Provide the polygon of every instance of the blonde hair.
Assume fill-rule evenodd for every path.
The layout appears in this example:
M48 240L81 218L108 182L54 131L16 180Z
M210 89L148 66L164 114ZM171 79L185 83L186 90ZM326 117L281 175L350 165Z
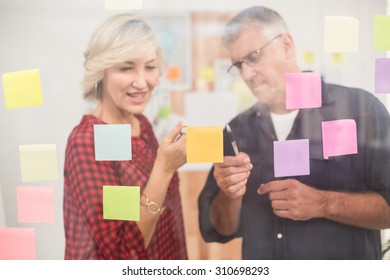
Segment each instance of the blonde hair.
M147 23L142 19L132 14L119 14L109 18L98 28L94 32L91 38L88 46L84 54L85 59L84 64L85 71L82 83L83 90L85 99L95 99L99 100L101 97L101 82L105 70L112 67L117 64L132 60L140 57L147 52L153 49L157 50L156 51L158 66L161 75L162 71L163 55L161 46L156 35Z
M287 33L289 32L285 22L281 16L275 11L271 9L261 6L253 6L242 11L234 17L226 24L222 40L223 40L223 44L227 47L238 39L242 30L249 26L253 27L258 28L261 33L270 39L280 34Z

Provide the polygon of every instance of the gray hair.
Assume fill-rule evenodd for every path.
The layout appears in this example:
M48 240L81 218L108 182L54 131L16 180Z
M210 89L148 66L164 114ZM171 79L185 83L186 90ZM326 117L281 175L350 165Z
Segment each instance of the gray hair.
M289 32L285 22L281 16L275 11L265 7L259 6L253 6L242 11L234 17L226 24L222 40L223 40L223 44L227 47L238 39L242 30L250 26L253 27L258 28L262 34L270 39L275 36L285 33Z
M140 57L147 52L151 50L156 50L158 65L161 75L162 71L163 55L162 48L155 33L152 30L141 18L131 14L119 14L109 18L99 27L95 30L91 38L88 46L84 54L85 59L84 64L85 71L82 83L83 90L85 99L101 99L101 81L104 75L105 70L112 67L117 64L132 60Z

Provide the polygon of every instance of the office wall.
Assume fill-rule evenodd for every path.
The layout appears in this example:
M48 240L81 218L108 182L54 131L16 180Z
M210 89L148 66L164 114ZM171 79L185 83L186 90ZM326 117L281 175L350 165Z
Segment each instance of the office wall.
M82 115L89 112L93 106L82 99L80 85L83 73L83 53L93 29L107 17L117 12L104 11L104 0L70 0L66 1L46 0L0 0L0 73L4 73L35 68L40 69L44 103L42 106L13 109L6 109L4 102L3 82L0 80L0 126L2 134L0 150L0 180L7 226L12 227L35 227L37 236L37 258L42 259L62 259L64 254L64 235L62 221L63 166L66 141L71 130L79 121ZM386 13L386 0L266 0L262 1L240 0L144 0L144 10L137 13L158 13L165 14L203 12L222 14L233 13L248 6L262 4L278 10L285 18L296 40L298 59L303 67L321 72L328 81L341 83L374 91L374 58L386 56L383 52L376 52L373 48L373 15ZM348 16L355 17L360 21L360 49L357 54L345 54L345 62L340 65L333 65L331 55L322 52L324 15ZM60 176L59 180L33 183L22 183L20 174L19 145L26 144L56 144ZM20 224L17 219L16 186L53 186L55 190L55 224ZM304 51L314 51L317 60L311 65L305 65L303 55ZM386 102L387 97L383 94L380 99Z

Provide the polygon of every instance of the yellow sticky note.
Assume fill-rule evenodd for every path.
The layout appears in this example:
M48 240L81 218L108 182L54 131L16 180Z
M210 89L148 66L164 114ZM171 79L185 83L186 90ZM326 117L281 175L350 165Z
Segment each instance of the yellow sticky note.
M207 82L213 82L215 78L215 72L214 67L206 67L202 69L201 68L200 75L201 79Z
M355 18L350 17L330 16L326 16L325 20L324 43L324 51L327 52L343 53L347 52L350 53L354 53L358 52L359 46L359 21Z
M311 65L315 63L315 53L312 51L305 51L303 55L303 59L305 64Z
M134 186L103 186L103 219L118 220L139 221L140 217L140 187Z
M108 10L138 10L143 9L143 0L105 0L105 9Z
M43 100L40 79L40 74L39 69L30 69L32 70L17 71L19 72L4 73L3 76L4 93L5 97L6 108L9 109L32 106L38 106L43 104Z
M374 46L375 50L381 51L384 50L390 50L390 16L382 15L378 15L374 17Z
M21 169L21 176L23 182L35 181L58 180L58 166L56 150L56 144L43 144L41 145L23 145L19 146L20 161Z
M332 53L332 60L333 64L341 64L345 63L345 55L342 53Z
M222 127L216 126L210 126L206 127L186 127L187 147L187 163L195 163L218 162L223 162L223 131Z

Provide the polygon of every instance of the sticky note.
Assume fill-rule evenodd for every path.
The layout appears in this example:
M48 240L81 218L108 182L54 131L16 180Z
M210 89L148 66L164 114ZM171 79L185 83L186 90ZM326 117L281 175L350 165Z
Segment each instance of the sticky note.
M215 72L214 67L205 67L200 70L200 75L201 79L207 82L213 82L215 78Z
M181 72L180 67L176 66L171 66L166 69L166 76L167 80L172 81L179 81L181 78Z
M326 159L332 156L336 156L353 154L357 154L358 151L357 146L357 131L356 124L355 120L351 119L342 119L340 120L328 121L322 122L322 130L323 150L324 158Z
M143 0L105 0L105 9L108 10L138 10L143 9Z
M322 106L322 98L321 81L321 77L319 73L304 72L302 73L289 73L285 74L286 86L286 108L289 109L312 108L318 108Z
M309 144L309 139L300 139L297 140L274 141L274 169L275 177L295 176L306 175L310 175Z
M388 15L377 15L375 16L374 17L374 49L378 51L390 50L390 16Z
M104 160L115 161L128 160L132 160L131 135L131 124L101 124L97 125L94 125L95 156L96 161Z
M103 186L103 219L118 220L139 221L140 217L140 188L136 186Z
M17 198L18 220L19 223L54 223L55 218L54 201L54 191L52 187L42 187L30 186L28 187L17 187Z
M36 259L36 247L35 228L0 228L0 260L32 260Z
M332 57L332 63L335 64L340 65L345 63L345 54L341 53L332 53L331 59Z
M316 57L315 52L311 51L305 51L303 55L303 60L305 64L311 65L315 63Z
M43 101L39 69L31 69L22 71L7 73L3 73L3 81L5 100L6 108L9 109L25 107L34 106L38 106L43 105Z
M187 147L187 163L195 163L218 162L223 162L223 131L222 127L218 126L196 126L192 127L186 127Z
M19 146L20 161L21 169L21 176L23 182L35 181L58 180L58 166L56 150L56 144L39 144L37 145L23 145Z
M324 41L324 52L349 53L354 53L358 52L359 46L359 21L355 18L351 17L331 16L325 16Z
M375 62L375 93L390 93L390 58L377 58Z

